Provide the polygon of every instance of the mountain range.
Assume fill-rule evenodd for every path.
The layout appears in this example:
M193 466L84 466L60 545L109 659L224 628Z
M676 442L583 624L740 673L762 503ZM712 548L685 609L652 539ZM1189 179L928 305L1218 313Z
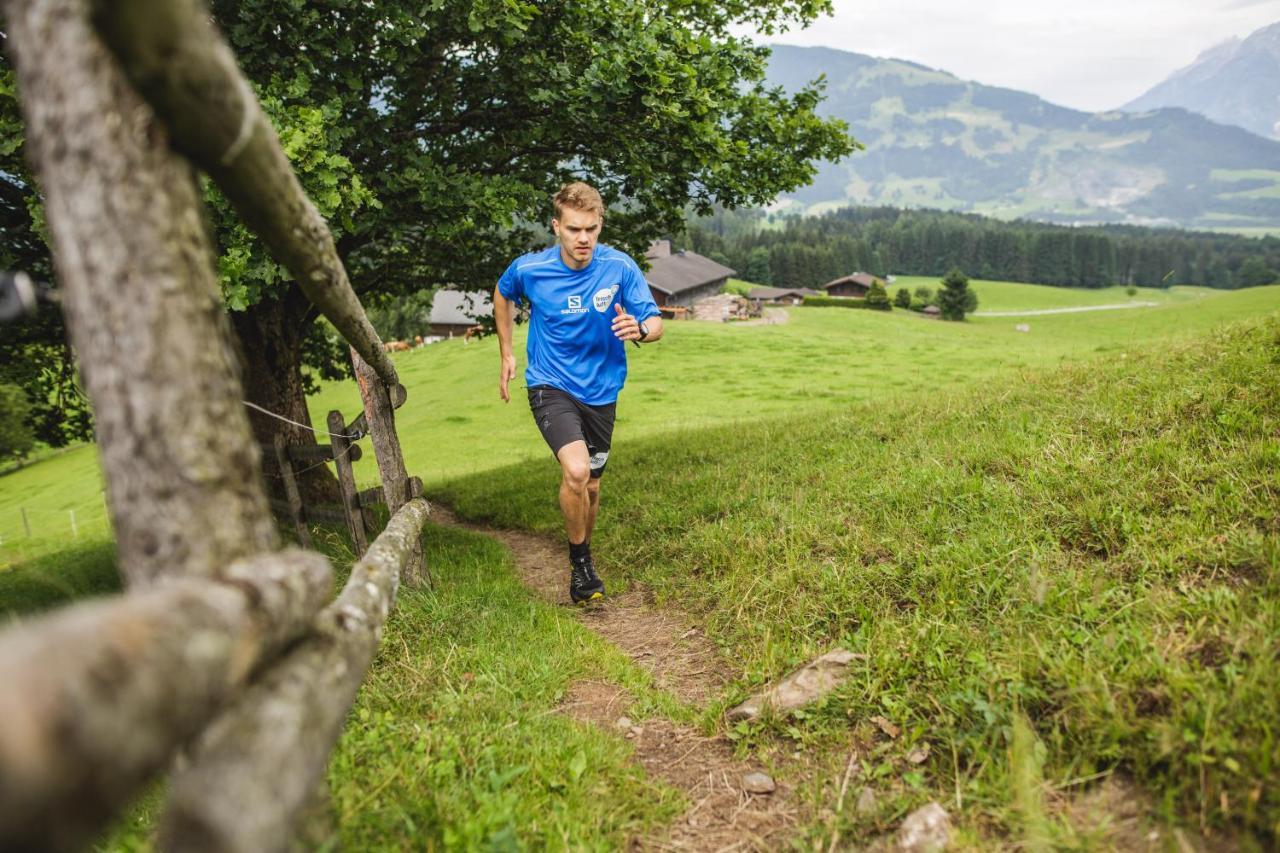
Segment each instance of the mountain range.
M1217 122L1239 126L1262 136L1280 140L1280 22L1253 33L1243 40L1233 39L1205 51L1191 64L1179 70L1144 94L1120 108L1126 110L1149 110L1164 107L1181 107L1201 114Z
M1021 218L1064 223L1111 222L1236 230L1246 233L1280 228L1280 143L1179 108L1091 113L1060 107L1029 93L971 82L920 64L826 48L773 45L767 80L792 92L821 74L826 78L826 98L819 111L843 119L866 149L836 163L822 163L812 185L778 199L780 207L811 214L851 204L938 208L974 212L1006 219Z

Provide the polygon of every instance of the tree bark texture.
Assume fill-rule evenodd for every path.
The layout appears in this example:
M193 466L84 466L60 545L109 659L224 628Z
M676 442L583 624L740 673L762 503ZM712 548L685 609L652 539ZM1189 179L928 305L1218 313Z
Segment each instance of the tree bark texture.
M198 0L94 0L99 28L139 91L168 124L175 145L211 176L253 231L258 234L307 295L389 386L399 384L395 369L352 288L329 229L301 187L283 151L276 134L239 68L229 47L211 23L207 7Z
M0 836L0 848L11 850L81 850L150 777L165 769L176 749L193 737L246 684L254 670L308 630L333 591L328 560L313 552L290 550L233 563L219 579L179 579L122 597L75 606L41 619L15 625L0 635Z
M374 656L383 625L395 599L401 571L419 539L430 508L421 497L404 505L354 568L340 596L317 617L315 632L264 673L236 704L226 709L193 744L188 765L174 774L161 831L162 847L187 851L276 851L286 849L304 816L357 691Z
M296 286L289 286L279 299L264 300L242 312L231 312L230 317L239 345L240 363L243 371L246 400L294 422L313 427L305 397L301 367L303 339L310 324L305 319L310 303ZM291 447L329 442L326 436L317 437L311 429L295 425L250 409L247 416L259 446L272 446L275 436L280 434ZM337 483L327 465L303 465L296 468L298 487L304 501L310 504L336 503L339 499ZM269 491L285 499L280 469L274 457L264 456L262 466L264 479Z
M250 437L237 366L215 276L212 250L192 168L170 148L165 128L131 86L90 24L87 0L1 0L10 26L9 37L26 119L30 154L43 191L52 247L70 333L96 419L96 430L125 580L131 586L145 585L164 575L214 576L237 558L278 548L278 537L261 484L258 449Z
M395 424L394 407L390 390L353 348L351 354L355 374L364 404L365 420L378 465L384 500L392 516L407 502L413 498L412 483L407 473ZM406 586L416 588L425 582L425 564L421 548L416 546L406 565L403 579ZM402 387L396 391L401 395L405 393Z

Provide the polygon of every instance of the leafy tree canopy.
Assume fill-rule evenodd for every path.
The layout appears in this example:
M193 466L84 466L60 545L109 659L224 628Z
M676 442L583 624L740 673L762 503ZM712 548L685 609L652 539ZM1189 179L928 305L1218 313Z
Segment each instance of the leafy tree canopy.
M808 183L817 159L841 157L856 147L842 123L817 118L818 85L790 97L762 84L767 51L729 34L731 25L749 23L769 33L830 10L826 0L649 3L620 0L529 2L490 0L305 4L288 0L214 1L211 8L289 146L294 138L304 184L338 231L339 246L358 291L411 290L436 284L489 287L513 254L525 249L550 214L548 198L563 181L580 178L596 184L611 205L606 240L637 251L652 237L681 230L685 204L704 214L716 203L732 206L766 203L780 191ZM225 236L223 272L232 305L251 304L285 279L246 235Z
M8 384L0 384L0 462L22 458L33 449L35 443L34 434L29 420L30 408L25 395L21 388Z

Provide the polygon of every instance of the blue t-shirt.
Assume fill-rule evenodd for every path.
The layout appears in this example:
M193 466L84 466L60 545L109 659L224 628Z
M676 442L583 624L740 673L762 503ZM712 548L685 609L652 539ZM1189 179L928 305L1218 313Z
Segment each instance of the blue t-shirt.
M563 390L587 405L602 405L615 402L626 378L627 366L625 343L614 336L611 327L618 303L640 321L660 314L647 284L635 261L622 252L598 243L590 263L581 270L572 270L563 262L558 244L523 256L513 261L498 281L499 294L515 303L528 302L531 312L527 351L526 386L547 385Z

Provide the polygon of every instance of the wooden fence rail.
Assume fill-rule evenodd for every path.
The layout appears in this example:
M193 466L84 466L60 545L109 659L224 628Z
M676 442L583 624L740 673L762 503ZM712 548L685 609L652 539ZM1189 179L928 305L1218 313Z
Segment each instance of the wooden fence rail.
M0 787L0 847L7 849L78 849L157 772L164 769L176 749L198 733L223 705L245 687L256 667L311 630L313 621L331 594L331 572L327 559L313 552L290 550L236 562L218 579L182 579L115 599L76 606L0 633Z
M245 852L285 849L325 770L329 754L378 645L383 625L395 599L401 576L416 553L429 507L424 499L415 499L402 506L354 569L341 594L318 616L314 632L264 674L236 704L226 710L193 745L190 763L171 778L170 804L161 832L168 848Z

